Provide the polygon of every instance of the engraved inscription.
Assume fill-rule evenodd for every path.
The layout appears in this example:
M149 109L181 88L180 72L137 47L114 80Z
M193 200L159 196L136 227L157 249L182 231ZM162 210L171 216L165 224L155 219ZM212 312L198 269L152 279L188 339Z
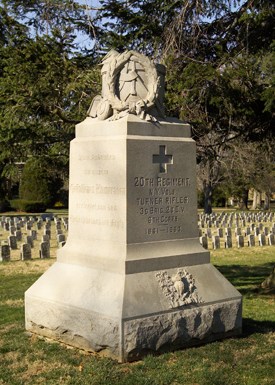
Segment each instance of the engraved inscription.
M73 215L71 216L70 217L70 222L85 224L91 224L101 226L106 226L113 227L118 229L122 229L125 228L125 225L123 221L118 219L119 220L113 219L104 219L91 217L79 216Z
M85 169L84 172L85 175L108 175L108 170L100 170L102 169L97 170Z
M183 232L183 228L180 222L185 212L186 205L190 203L190 196L187 194L191 185L190 178L178 177L179 178L163 177L149 178L140 176L142 177L134 177L134 185L142 195L142 197L136 197L136 201L137 213L144 218L145 230L145 235L151 236L165 234L177 234Z
M111 154L96 154L93 153L89 154L81 154L78 156L78 160L81 161L93 160L106 161L114 161L116 160L116 156Z
M93 203L87 202L77 202L73 205L78 209L85 209L99 211L117 211L118 209L116 205L101 205Z
M126 189L121 187L105 186L98 184L93 185L77 184L70 184L70 192L76 193L91 194L100 194L121 195L125 195L126 191Z
M178 177L180 178L160 177L154 178L138 177L134 177L134 183L135 187L189 187L190 185L190 178L186 178Z
M120 155L110 153L101 153L87 148L82 154L76 154L79 165L79 170L75 170L74 182L70 184L69 188L70 192L70 207L72 208L69 219L71 224L78 228L80 223L82 226L82 236L87 236L90 227L90 236L97 231L103 232L108 228L112 229L112 233L116 230L120 231L125 228L126 224L120 212L118 207L121 197L126 196L126 190L125 186L118 183L112 183L109 178L105 178L111 173ZM94 230L91 226L89 225L94 225Z

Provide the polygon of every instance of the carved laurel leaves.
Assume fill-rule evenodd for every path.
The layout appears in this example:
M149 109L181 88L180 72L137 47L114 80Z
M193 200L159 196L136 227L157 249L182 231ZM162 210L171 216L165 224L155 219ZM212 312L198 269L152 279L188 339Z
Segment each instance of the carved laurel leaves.
M135 103L134 110L128 111L138 115L154 106L155 101L158 96L159 83L159 79L156 68L149 58L145 56L134 51L127 51L123 53L115 56L109 65L109 69L106 75L106 84L107 88L105 97L109 102L111 106L115 111L119 112L129 110L130 107L127 101L120 100L116 94L116 86L117 78L119 74L123 68L130 59L140 64L144 69L147 75L148 80L147 85L148 92L145 98L139 100Z

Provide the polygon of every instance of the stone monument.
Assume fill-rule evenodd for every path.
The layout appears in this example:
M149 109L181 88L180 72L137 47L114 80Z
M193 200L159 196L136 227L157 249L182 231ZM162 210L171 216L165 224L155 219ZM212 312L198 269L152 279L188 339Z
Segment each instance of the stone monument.
M148 353L160 352L199 344L239 334L241 330L241 295L210 263L209 252L200 246L197 219L196 170L195 143L190 136L190 126L175 119L165 118L163 105L165 68L160 65L154 65L150 59L134 51L127 51L121 54L111 51L104 59L102 65L102 95L95 97L89 109L87 118L76 126L76 138L71 142L70 155L69 218L69 235L65 246L58 250L57 262L25 293L26 329L34 333L55 339L77 347L111 356L122 362L136 360Z

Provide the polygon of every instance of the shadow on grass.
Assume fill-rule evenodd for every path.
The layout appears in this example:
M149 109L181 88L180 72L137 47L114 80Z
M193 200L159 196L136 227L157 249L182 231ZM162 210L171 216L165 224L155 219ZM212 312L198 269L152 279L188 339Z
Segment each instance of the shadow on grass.
M271 321L260 321L249 318L243 318L243 330L242 334L239 338L245 338L250 336L256 333L265 334L272 332L275 332L275 322Z
M269 276L275 263L267 263L265 264L256 266L240 265L228 265L216 266L219 271L239 290L242 295L250 294L261 295L261 291L259 291L259 287L262 282Z

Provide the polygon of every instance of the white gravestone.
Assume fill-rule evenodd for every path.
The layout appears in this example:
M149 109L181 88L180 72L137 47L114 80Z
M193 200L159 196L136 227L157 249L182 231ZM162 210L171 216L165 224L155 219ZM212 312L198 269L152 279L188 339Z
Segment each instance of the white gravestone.
M112 51L103 62L103 94L95 98L89 110L89 116L76 127L76 137L70 144L69 230L66 245L58 251L57 262L25 293L26 327L29 331L52 338L77 347L110 355L121 362L135 360L147 353L189 346L239 334L241 330L241 295L210 263L209 252L200 245L197 222L196 157L195 143L191 138L189 125L175 119L165 119L162 105L164 68L156 66L147 58L133 51L122 54Z

